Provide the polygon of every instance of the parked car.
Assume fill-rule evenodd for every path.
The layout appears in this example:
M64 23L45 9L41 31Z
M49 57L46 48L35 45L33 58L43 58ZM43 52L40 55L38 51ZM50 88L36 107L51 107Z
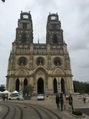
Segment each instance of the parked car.
M19 93L14 94L16 93L12 94L7 98L10 100L19 100L20 98Z
M37 100L44 100L45 99L45 95L43 94L38 94L37 96Z

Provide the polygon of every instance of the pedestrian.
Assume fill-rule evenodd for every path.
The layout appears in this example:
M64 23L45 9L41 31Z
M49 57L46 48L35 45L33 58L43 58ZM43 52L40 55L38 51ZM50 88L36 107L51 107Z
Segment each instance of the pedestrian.
M85 95L83 99L84 103L86 103L86 98Z
M56 96L56 103L58 110L59 108L60 98L58 94Z
M73 98L71 94L70 95L68 99L69 99L69 104L72 108L73 111Z
M2 98L4 102L5 100L5 95L3 93Z
M63 93L60 94L60 99L61 111L63 111L63 106L64 102L63 97Z

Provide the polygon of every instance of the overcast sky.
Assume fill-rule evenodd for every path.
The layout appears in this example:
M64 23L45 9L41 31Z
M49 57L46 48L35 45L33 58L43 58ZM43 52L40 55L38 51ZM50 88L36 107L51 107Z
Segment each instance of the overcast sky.
M47 18L49 14L49 12L52 13L58 13L60 21L61 21L61 26L64 32L63 31L64 36L64 40L67 44L67 46L71 61L71 65L73 77L73 80L84 81L82 82L88 81L89 83L89 0L6 0L6 2L4 4L1 0L0 3L0 84L6 84L6 77L5 77L7 74L8 60L12 47L12 43L15 39L16 32L16 28L18 24L17 22L20 17L20 15L21 11L26 12L30 12L32 16L33 26L34 42L38 42L38 35L41 43L45 43L46 41L46 28Z

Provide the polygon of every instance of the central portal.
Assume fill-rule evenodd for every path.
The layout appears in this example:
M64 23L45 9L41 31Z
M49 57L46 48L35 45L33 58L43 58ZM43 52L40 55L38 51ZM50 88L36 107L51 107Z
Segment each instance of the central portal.
M44 82L42 78L39 78L37 84L37 93L39 94L43 94L44 92Z

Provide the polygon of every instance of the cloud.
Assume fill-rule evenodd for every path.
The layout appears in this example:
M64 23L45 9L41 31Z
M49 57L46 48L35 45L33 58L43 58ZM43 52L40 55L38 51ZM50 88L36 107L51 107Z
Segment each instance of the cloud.
M0 46L1 44L0 51L0 56L1 60L0 65L1 66L0 73L1 74L0 77L0 83L5 83L6 81L5 75L6 76L7 75L7 71L8 61L9 55L12 47L12 43L15 39L16 31L15 31L18 24L18 20L20 17L20 13L22 9L23 13L24 11L28 12L30 11L32 16L33 26L33 28L34 42L38 42L38 36L41 43L46 42L46 30L47 18L49 14L49 12L54 13L58 13L59 17L59 19L61 22L61 28L63 29L64 39L67 44L68 49L71 60L71 64L72 70L74 76L73 78L77 80L86 81L88 81L89 79L88 72L89 74L89 62L88 64L89 58L89 52L88 54L89 48L89 12L88 14L89 8L89 0L50 0L23 0L25 1L19 0L8 0L10 1L6 1L3 5L1 1L0 8L0 20L1 18L0 27Z

